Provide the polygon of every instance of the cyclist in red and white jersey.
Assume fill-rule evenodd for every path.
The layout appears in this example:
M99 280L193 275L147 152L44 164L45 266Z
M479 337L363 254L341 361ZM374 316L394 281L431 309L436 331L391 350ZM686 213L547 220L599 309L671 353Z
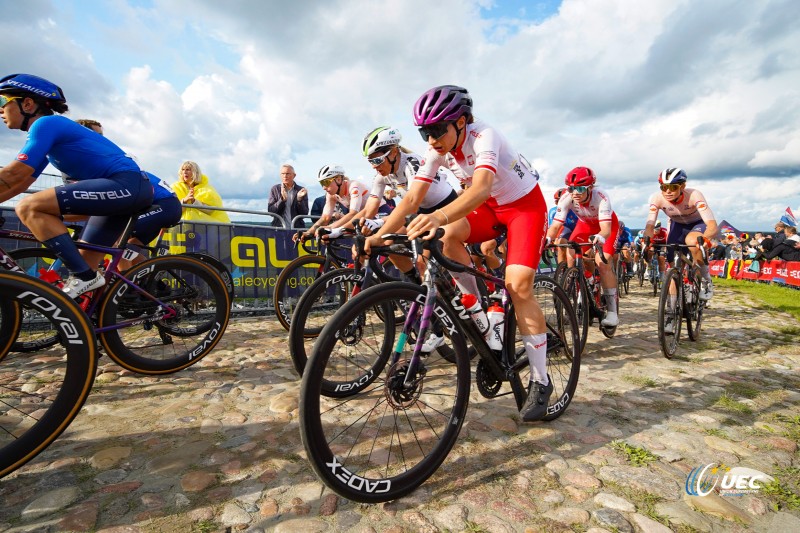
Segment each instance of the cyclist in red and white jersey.
M404 232L405 216L417 213L431 213L454 201L458 196L448 181L444 172L439 171L432 180L414 180L423 159L400 145L402 137L396 128L380 127L367 134L362 143L362 152L377 173L365 208L363 228L366 235L370 235L383 226L382 233L391 233ZM386 219L374 218L378 212L379 203L387 187L393 188L401 199ZM409 258L392 255L391 260L408 278L421 284L420 275ZM423 353L428 353L443 343L445 338L434 334L423 348ZM379 245L384 241L378 236L373 236L364 244L367 251L374 245Z
M619 223L607 193L594 187L596 180L594 172L589 167L576 167L565 176L565 183L570 193L562 196L559 200L552 225L548 231L548 238L552 240L558 236L569 213L573 212L579 218L569 239L575 242L599 242L607 261L613 257L619 230ZM604 326L613 327L619 324L617 305L617 280L610 263L602 261L599 253L594 258L600 274L600 282L607 300L607 313L600 323Z
M435 87L425 92L414 105L414 123L429 146L415 180L431 181L441 166L449 168L462 183L470 185L455 201L431 214L421 214L408 225L409 237L416 238L445 225L444 254L464 264L470 264L470 257L463 243L479 243L495 238L507 230L506 287L512 299L531 369L531 381L528 397L520 413L524 421L539 420L544 416L553 387L546 372L546 327L543 313L534 296L533 284L543 247L547 208L538 183L538 174L496 129L473 117L471 97L463 87L448 85ZM463 293L479 294L476 281L470 274L452 273Z
M318 180L326 194L326 202L320 217L303 235L304 238L315 236L317 228L324 227L336 228L349 223L364 207L369 194L369 189L363 182L346 178L344 169L337 165L324 165L318 173ZM332 224L333 216L337 202L350 210L347 214ZM297 239L297 234L292 238Z
M645 229L645 237L652 237L655 222L661 209L670 220L667 244L680 244L695 245L698 237L704 236L707 247L718 234L718 226L713 213L709 207L704 196L699 190L686 187L687 175L681 168L669 168L662 171L658 176L661 192L653 194L649 201L649 213ZM699 297L704 300L709 300L713 295L713 285L707 264L703 264L701 250L691 246L690 250L695 262L699 266L703 280ZM667 261L673 261L673 253L667 250Z

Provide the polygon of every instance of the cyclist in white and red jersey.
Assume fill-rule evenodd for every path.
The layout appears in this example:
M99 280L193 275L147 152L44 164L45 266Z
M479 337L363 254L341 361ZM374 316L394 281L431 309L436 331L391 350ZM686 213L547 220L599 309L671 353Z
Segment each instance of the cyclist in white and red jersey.
M562 196L559 201L552 225L548 231L548 238L555 239L559 234L570 212L574 212L578 219L570 237L571 241L600 243L607 261L613 257L619 230L619 223L608 196L605 192L594 187L596 180L595 173L589 167L576 167L566 174L565 183L570 193ZM599 252L594 258L600 274L600 282L607 300L607 313L600 323L604 326L613 327L618 325L617 294L617 280L609 262L602 262Z
M534 296L533 284L543 247L547 208L538 183L538 174L496 129L473 117L471 97L463 87L448 85L435 87L425 92L413 106L414 121L429 147L415 180L429 181L434 179L440 166L448 167L462 183L470 185L455 201L431 214L421 214L409 224L408 234L413 239L445 225L444 254L464 264L469 264L470 257L463 243L478 243L492 239L507 231L507 245L505 281L515 309L520 331L531 368L531 380L528 397L520 412L523 421L540 420L545 414L553 388L546 371L546 327L543 313ZM470 274L452 273L462 293L478 294L476 280Z
M396 128L380 127L367 134L362 143L362 152L377 173L365 208L363 228L365 234L370 235L383 226L382 233L391 233L404 232L405 217L410 214L421 213L431 213L455 200L457 195L443 171L437 172L432 180L414 180L423 158L401 146L402 136ZM381 200L387 187L396 190L400 200L386 219L375 218ZM405 257L392 255L390 260L410 279L421 284L421 279L411 260ZM431 342L423 346L423 352L428 353L444 342L444 336L432 336ZM378 236L372 236L365 244L367 252L372 245L379 245L384 241Z
M709 207L704 196L699 190L686 188L687 175L681 168L669 168L662 171L658 176L661 192L653 194L649 201L649 213L645 229L645 237L652 237L654 226L659 210L664 211L670 220L670 226L667 240L668 244L684 244L694 246L700 236L704 236L706 245L710 246L712 239L718 236L718 226L713 213ZM699 297L704 300L709 300L713 294L713 285L707 264L703 264L701 250L691 246L690 250L695 262L699 266L703 280ZM667 250L667 261L671 262L674 254Z
M316 230L321 227L335 228L345 225L361 211L365 205L369 192L368 188L363 182L346 178L344 169L337 165L324 165L318 173L318 180L326 194L326 202L320 218L303 234L303 238L316 236ZM333 216L337 202L350 210L347 214L332 224ZM294 235L293 239L297 241L298 235Z

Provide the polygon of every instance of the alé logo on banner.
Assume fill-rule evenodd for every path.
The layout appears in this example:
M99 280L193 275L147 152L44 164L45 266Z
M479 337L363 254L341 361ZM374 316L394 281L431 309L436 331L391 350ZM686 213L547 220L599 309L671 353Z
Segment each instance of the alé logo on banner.
M685 488L687 494L693 496L706 496L718 489L720 496L740 496L758 492L763 484L774 481L773 477L754 469L739 467L730 468L722 464L712 463L692 469L686 479Z

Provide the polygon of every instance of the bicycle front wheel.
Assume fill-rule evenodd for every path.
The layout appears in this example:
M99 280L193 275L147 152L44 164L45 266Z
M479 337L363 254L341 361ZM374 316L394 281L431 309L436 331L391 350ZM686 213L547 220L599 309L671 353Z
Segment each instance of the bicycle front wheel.
M154 375L175 372L196 363L214 349L221 339L227 327L231 311L231 304L226 286L216 269L201 261L191 257L178 255L157 257L139 264L126 272L126 277L138 287L134 288L118 278L106 292L98 312L100 341L111 358L121 366L134 372Z
M28 276L41 279L50 284L54 285L68 278L70 273L53 251L45 247L36 248L20 248L9 252L9 254ZM58 331L52 323L34 309L28 307L24 311L17 337L10 350L17 352L36 352L50 347L58 343L59 339Z
M97 352L93 331L85 315L73 300L56 288L44 282L18 273L2 271L0 275L0 297L3 301L14 302L24 311L33 310L50 323L59 333L59 338L63 346L56 347L35 357L20 353L9 354L0 361L0 477L7 475L35 457L57 438L78 414L92 387L97 367ZM2 319L5 324L7 319L19 325L21 313L15 319L12 313L7 317L4 309ZM8 346L14 336L2 339Z
M289 331L289 344L290 354L296 371L302 376L312 347L315 340L331 317L349 298L354 286L360 285L364 281L365 270L359 271L351 269L340 269L322 274L302 295L293 313Z
M580 341L579 349L582 354L588 338L588 333L591 320L591 307L589 299L591 296L585 278L582 267L574 266L567 269L563 275L561 284L567 297L570 302L576 316Z
M663 355L668 359L672 358L676 352L682 325L682 306L680 290L681 278L680 273L674 269L669 269L665 274L661 289L658 311L658 333L659 341Z
M307 455L316 473L327 486L341 496L357 502L374 503L390 501L412 492L437 470L455 443L467 409L470 385L470 364L463 336L456 327L458 319L449 306L437 299L432 317L433 326L441 328L454 363L446 361L437 350L415 361L411 356L414 347L400 324L390 329L370 322L360 326L363 317L375 317L375 306L388 306L409 310L408 325L420 317L426 288L402 282L394 282L372 287L347 302L333 317L318 338L302 380L300 406L301 435ZM392 357L380 373L369 377L371 384L365 387L357 383L343 397L333 398L324 396L323 384L326 379L338 380L342 368L349 364L345 354L336 351L355 325L363 333L356 343L351 343L351 352L374 360L387 351Z
M706 305L700 299L701 276L698 269L691 272L692 279L691 283L684 284L685 310L686 325L688 337L691 341L695 341L699 340L704 307Z
M273 303L276 315L280 324L288 331L289 330L294 309L303 293L320 275L326 271L326 257L321 255L304 255L296 258L283 268L277 278L273 295Z

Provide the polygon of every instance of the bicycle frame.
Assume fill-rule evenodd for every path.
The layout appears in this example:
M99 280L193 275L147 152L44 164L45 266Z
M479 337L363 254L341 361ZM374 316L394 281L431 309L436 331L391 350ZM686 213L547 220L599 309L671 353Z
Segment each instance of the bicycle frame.
M128 286L141 295L155 303L163 310L163 315L156 317L160 320L167 320L175 317L177 313L163 302L140 287L119 272L118 266L129 250L126 242L120 247L110 247L75 241L77 248L103 253L112 257L104 273L106 284L93 292L89 300L89 304L85 311L88 317L92 317L102 301L106 290L112 283L115 278L121 279ZM4 230L0 228L0 238L7 238L26 241L41 244L39 240L30 232ZM25 273L12 257L0 247L0 268L18 272ZM120 322L112 326L100 327L95 328L96 333L125 328L143 322L137 318ZM123 235L128 235L133 227L130 222ZM135 221L137 217L132 217L131 222Z
M510 350L492 350L475 324L458 299L458 295L450 282L451 278L445 269L440 266L441 256L432 250L423 281L427 291L423 302L416 301L412 303L407 313L402 332L399 336L390 360L394 365L399 359L409 335L414 329L420 304L423 306L416 343L413 351L404 383L405 386L411 386L419 368L422 344L431 326L431 318L435 311L437 295L441 294L444 305L450 308L461 321L454 324L467 338L491 373L500 382L507 381L511 383L517 405L520 409L528 395L519 380L512 379L522 367L528 364L527 357L521 357L510 360L509 356ZM504 280L466 265L458 265L463 271L496 284L502 291L501 303L506 317L514 310L506 290ZM510 335L517 333L508 331L508 319L504 324L504 342L509 342ZM412 245L415 263L419 254L416 241ZM395 236L383 235L384 239L388 240Z

